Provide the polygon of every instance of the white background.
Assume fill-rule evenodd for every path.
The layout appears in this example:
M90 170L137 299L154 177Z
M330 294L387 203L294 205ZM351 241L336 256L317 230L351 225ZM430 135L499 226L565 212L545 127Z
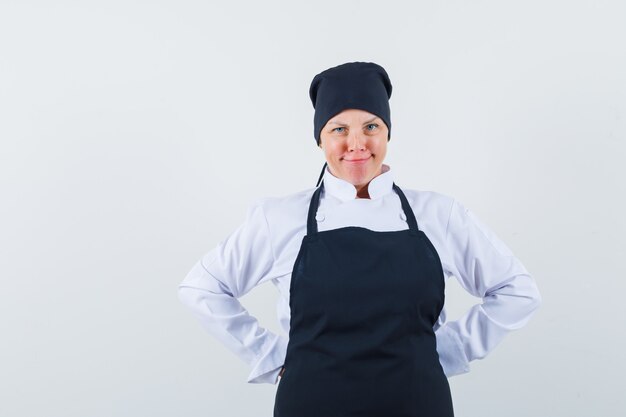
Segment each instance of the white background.
M374 61L385 67L392 79L392 134L387 158L401 187L443 192L459 199L507 243L535 278L545 301L527 327L510 334L485 360L471 362L471 373L450 378L457 417L622 416L626 403L623 391L625 339L625 190L626 6L621 1L483 1L399 2L393 1L237 2L218 4L207 1L42 2L0 1L0 417L271 416L276 385L245 383L250 369L203 330L177 298L177 286L194 263L242 222L247 208L258 197L286 195L315 185L324 159L313 138L313 109L308 96L309 81L321 70L349 61ZM264 325L277 332L274 286L263 284L240 300ZM453 279L447 289L447 309L453 319L475 302Z

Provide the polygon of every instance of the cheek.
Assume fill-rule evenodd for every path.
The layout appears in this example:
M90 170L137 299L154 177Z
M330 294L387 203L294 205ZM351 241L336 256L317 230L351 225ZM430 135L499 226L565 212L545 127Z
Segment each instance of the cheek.
M327 155L335 155L343 153L342 144L337 141L328 144L327 148L326 146L326 151Z
M373 149L374 153L381 154L386 152L386 139L385 137L385 142L379 141L381 140L374 141L374 143L372 145L372 151Z

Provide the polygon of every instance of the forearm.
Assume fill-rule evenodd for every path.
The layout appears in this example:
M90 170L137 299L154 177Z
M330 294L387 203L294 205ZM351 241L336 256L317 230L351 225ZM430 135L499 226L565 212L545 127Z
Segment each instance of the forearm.
M515 276L499 287L491 289L483 298L483 303L475 305L457 320L448 321L436 331L440 360L445 373L449 376L469 372L469 362L486 357L505 337L508 333L525 326L535 311L541 304L541 297L534 280L527 274Z
M248 378L248 382L257 383L261 382L276 383L277 379L277 368L283 364L287 342L284 337L278 335L260 326L258 320L245 309L238 299L231 295L220 285L218 280L211 276L199 261L178 286L178 295L181 302L192 312L204 329L252 368Z

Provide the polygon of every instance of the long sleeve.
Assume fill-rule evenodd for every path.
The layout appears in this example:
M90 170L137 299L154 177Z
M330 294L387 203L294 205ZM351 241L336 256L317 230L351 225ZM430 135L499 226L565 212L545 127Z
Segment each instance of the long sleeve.
M449 272L456 277L464 289L474 296L482 298L482 304L476 304L457 320L445 322L436 331L440 360L447 376L469 372L469 362L476 359L482 359L499 344L510 331L522 328L529 320L533 313L540 305L542 300L535 282L520 260L516 258L506 244L478 219L474 213L458 201L453 201L446 231L445 244L452 257L452 264Z
M192 268L178 287L179 300L190 309L205 329L252 368L246 382L253 383L277 383L278 374L283 363L288 340L260 326L257 319L248 312L238 300L256 286L274 277L274 256L268 226L260 200L249 208L245 222L230 235L200 259Z

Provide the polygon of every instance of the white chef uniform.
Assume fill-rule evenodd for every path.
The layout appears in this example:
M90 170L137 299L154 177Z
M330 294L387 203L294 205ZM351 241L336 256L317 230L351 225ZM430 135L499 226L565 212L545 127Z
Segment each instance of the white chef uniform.
M205 329L252 368L246 382L276 384L285 358L288 341L290 316L289 293L291 272L306 229L307 210L315 187L283 197L270 197L257 200L249 209L244 223L197 262L178 286L179 299L189 307ZM434 328L440 362L447 377L469 372L469 361L484 358L511 331L523 327L541 303L541 297L534 279L506 245L466 207L454 198L438 192L413 190L402 187L420 227L432 242L441 260L446 279L454 276L469 293L482 299L482 304L476 304L457 320L446 320L445 305ZM383 173L373 178L367 187L371 199L356 198L356 188L350 183L331 174L327 167L324 173L324 187L317 216L319 231L358 225L378 232L409 229L399 197L393 190L393 173L389 165L383 163ZM237 299L269 279L280 292L276 315L285 334L278 335L259 325L258 320L243 307Z

